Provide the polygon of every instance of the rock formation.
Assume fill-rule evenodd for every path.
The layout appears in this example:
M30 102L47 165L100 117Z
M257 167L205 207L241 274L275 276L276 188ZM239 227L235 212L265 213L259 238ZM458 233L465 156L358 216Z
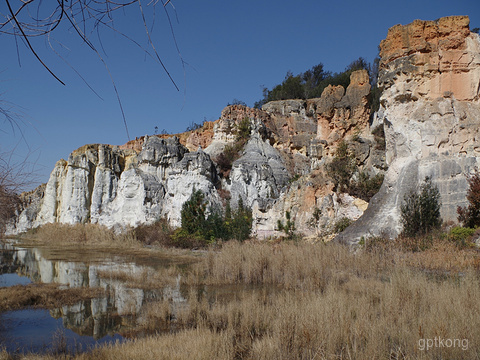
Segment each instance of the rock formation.
M234 105L226 107L217 121L205 123L203 128L172 136L165 135L140 137L122 146L98 145L87 145L73 152L66 161L61 159L56 165L45 187L37 190L37 196L30 196L9 229L9 233L18 233L46 223L56 222L72 224L89 222L119 228L153 222L160 218L166 218L173 227L181 226L181 205L189 198L194 188L201 190L214 208L221 208L229 197L233 208L240 197L244 204L252 208L254 217L253 233L261 237L276 234L277 220L283 218L286 211L291 211L297 223L297 230L307 234L327 233L337 217L344 215L356 220L363 212L366 206L358 199L334 195L331 183L326 179L323 169L340 138L353 135L354 128L357 135L368 127L368 105L366 99L369 87L365 70L352 74L352 82L346 91L339 86L342 96L336 101L330 102L328 90L319 99L278 101L266 104L263 110ZM250 127L250 135L243 147L239 158L233 162L228 175L221 177L214 162L227 146L233 146L237 140L237 128L246 118ZM363 167L373 157L372 142L366 139L351 146ZM319 135L319 118L331 117L331 132L337 135L324 139ZM314 211L322 211L322 217L311 227L311 219Z
M479 164L480 146L480 35L469 32L469 19L465 16L452 16L433 21L415 21L407 26L396 25L389 30L387 37L380 45L381 62L378 83L382 89L380 117L385 127L386 139L386 161L390 165L382 188L372 200L366 213L354 224L337 237L344 243L357 243L361 237L384 235L394 238L401 232L400 207L406 193L416 188L429 175L440 190L442 203L441 214L444 221L457 221L456 207L466 203L467 176Z
M119 226L136 226L143 223L151 223L163 216L169 219L172 225L178 226L180 221L180 212L183 202L187 200L194 187L203 191L212 204L220 203L214 186L217 181L215 167L209 156L201 150L189 153L176 137L161 139L155 136L143 138L142 150L138 153L131 149L122 149L117 146L103 145L87 145L73 152L67 161L63 160L58 161L43 192L39 193L40 198L30 204L25 204L25 209L21 211L15 223L9 228L9 233L18 233L44 224L57 222L70 224L92 222L110 227Z
M383 92L380 111L374 115L370 113L369 99L370 91L369 76L365 70L352 72L349 87L327 86L320 98L304 100L281 100L265 104L261 110L239 105L226 106L217 122L207 122L200 128L180 134L140 137L122 146L100 145L87 145L73 152L68 159L57 163L46 186L23 198L25 203L8 229L9 233L18 233L49 222L74 223L92 222L112 227L135 226L165 218L175 227L180 226L182 204L188 199L194 188L202 190L213 208L221 208L229 197L234 208L239 198L253 209L253 233L260 237L277 235L276 224L289 210L299 232L318 237L330 235L337 220L345 217L357 221L338 236L337 240L350 244L358 243L360 238L385 234L393 238L401 232L400 207L405 194L419 186L426 176L430 176L439 188L442 199L442 216L445 221L456 220L456 206L465 205L466 177L478 164L480 149L480 38L469 30L468 17L449 17L434 21L417 21L405 26L395 25L381 44L381 59L378 83ZM355 167L351 180L356 181L366 174L373 176L387 171L381 190L368 204L359 198L334 191L328 165L345 143ZM220 155L238 144L242 147L226 172L219 164ZM239 129L247 120L250 130L249 139L238 140ZM386 147L382 137L371 134L374 127L385 131Z
M318 122L317 138L327 141L328 144L334 143L355 131L359 132L367 127L370 114L368 105L368 96L370 92L369 76L366 70L360 70L352 73L350 80L350 84L345 91L342 86L333 86L329 85L323 92L321 98L316 101L311 99L309 106L314 106L317 114Z

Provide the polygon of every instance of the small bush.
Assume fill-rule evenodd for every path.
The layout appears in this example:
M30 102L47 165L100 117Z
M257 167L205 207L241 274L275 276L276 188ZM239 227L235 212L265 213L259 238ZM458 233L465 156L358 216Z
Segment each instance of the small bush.
M372 177L368 173L364 172L360 172L358 180L349 184L348 193L353 196L355 196L365 201L369 202L372 197L378 192L382 184L383 184L384 176L383 174L378 174Z
M185 132L194 131L203 127L203 124L201 123L197 123L192 121L188 127L186 128Z
M239 122L237 129L237 133L236 142L243 142L242 146L243 146L245 142L249 139L251 131L251 123L249 118L245 117L244 119Z
M225 146L224 150L219 154L215 160L219 169L220 175L225 178L229 178L228 177L232 168L233 162L238 159L242 155L240 153L244 147L250 136L251 129L250 120L249 118L245 118L237 125L236 135L236 139L234 144Z
M341 218L335 222L334 228L334 232L339 233L343 231L349 226L351 225L353 221L350 219L346 217L343 217Z
M192 249L193 248L198 248L205 247L206 243L203 238L197 235L188 233L186 230L180 227L180 228L175 229L171 236L172 242L175 247Z
M398 245L402 251L411 252L419 252L424 251L432 247L433 243L433 238L432 234L423 234L415 236L408 236L402 235L396 240Z
M252 212L250 208L244 206L241 196L238 201L237 209L233 211L231 216L227 215L229 211L227 207L225 214L225 223L227 227L227 234L230 239L235 239L239 241L243 241L249 238L251 233L252 225L253 221Z
M383 253L391 249L392 245L392 240L391 240L384 236L379 236L375 237L361 238L359 245L363 245L366 251L368 252L372 252Z
M458 226L451 229L447 236L448 240L449 240L455 243L455 245L459 248L465 248L469 247L473 245L473 243L469 241L469 240L476 231L476 229L472 228L467 228Z
M153 244L165 246L167 247L174 246L171 236L173 233L173 231L166 219L161 219L156 222L150 225L141 225L137 227L134 231L136 239L140 242L146 245L151 245Z
M354 157L349 153L347 144L345 141L341 141L338 145L335 154L335 156L332 160L327 166L327 173L334 183L334 190L340 192L345 192L349 188L350 180L356 169L356 165Z
M385 150L386 148L386 144L384 128L383 124L382 124L373 129L372 133L374 136L374 137L376 144L375 148L378 150Z
M282 220L277 220L277 231L283 231L286 235L288 239L293 239L295 235L296 226L295 225L295 221L291 219L291 212L286 210L285 214L285 218L286 220L285 225Z
M403 227L403 235L407 237L412 237L423 236L432 230L440 227L442 223L440 215L440 208L441 204L440 199L440 194L438 189L432 182L430 177L426 177L421 187L419 192L411 192L405 196L404 201L401 207L401 216Z

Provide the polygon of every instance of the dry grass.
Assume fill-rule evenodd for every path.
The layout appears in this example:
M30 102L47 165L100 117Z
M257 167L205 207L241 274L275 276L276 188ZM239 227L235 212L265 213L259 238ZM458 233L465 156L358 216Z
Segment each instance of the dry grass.
M48 260L62 260L90 262L104 260L106 256L116 255L134 257L136 262L140 265L158 264L164 260L165 263L186 264L198 261L198 254L194 254L189 250L167 247L162 243L157 243L153 246L146 244L138 239L136 230L128 230L122 233L117 233L112 229L96 224L78 224L73 225L56 223L48 224L32 230L20 236L21 246L41 248L43 254ZM152 225L152 231L159 225Z
M41 284L18 285L4 288L0 288L0 312L12 310L16 310L28 307L32 307L48 309L58 308L65 305L73 305L83 300L99 297L103 295L103 290L92 288L73 288L61 289L59 284Z
M78 356L78 359L84 360L95 359L111 360L136 359L156 359L160 360L195 359L201 360L222 359L232 359L233 355L230 344L231 343L230 334L223 332L219 333L210 331L207 329L188 329L175 334L152 337L114 346L107 346L103 348L95 350L91 353Z
M114 230L97 224L79 224L71 225L67 224L51 223L29 231L25 235L26 238L31 239L45 243L66 244L73 244L77 246L87 245L92 246L96 245L122 247L137 247L142 245L136 239L133 231L128 231L116 234Z
M243 244L231 241L225 244L220 252L209 251L205 260L193 266L189 276L184 278L184 282L189 285L196 284L218 285L233 284L274 285L284 289L321 290L329 283L343 281L342 279L349 274L359 274L363 277L377 277L383 272L388 271L393 265L393 258L389 256L378 256L373 253L363 253L358 257L348 248L331 244L310 244L302 243L297 245L293 243L284 242L273 245L267 243L253 242Z
M398 261L409 267L439 272L458 272L467 269L473 269L480 270L480 252L476 249L459 249L451 242L442 241L436 243L430 248L424 251L411 253L412 252L397 252L396 256Z
M82 359L143 358L191 358L193 352L196 358L227 359L415 359L446 358L467 359L480 358L480 334L471 330L480 326L480 304L477 300L480 295L480 278L470 262L460 262L464 275L448 276L441 280L421 271L409 268L406 262L400 261L398 253L354 252L340 246L333 246L283 243L275 245L256 243L245 244L229 243L219 252L210 252L204 261L194 266L191 275L183 281L192 284L255 284L263 287L230 301L213 301L192 289L187 305L174 315L168 302L151 303L144 315L147 327L162 324L182 330L177 333L99 349L92 353L82 355ZM451 347L434 347L428 350L421 350L419 340L436 338L467 340L469 348ZM278 289L274 292L268 291L268 284ZM220 346L220 353L214 351L215 346Z
M75 357L81 359L342 359L469 359L480 358L480 333L474 330L480 327L480 275L478 271L478 252L471 250L461 252L449 246L434 245L424 252L410 253L394 247L376 248L355 252L339 245L281 243L277 244L229 242L219 251L211 251L182 278L183 284L192 286L187 305L174 309L170 300L149 303L142 312L140 324L148 331L170 330L174 333L145 338L100 348ZM235 298L227 300L215 300L208 296L208 288L233 284L241 287L250 286L255 290L242 292ZM435 346L428 350L421 350L420 341L435 338L461 340L466 347ZM434 269L444 276L431 276L429 269Z

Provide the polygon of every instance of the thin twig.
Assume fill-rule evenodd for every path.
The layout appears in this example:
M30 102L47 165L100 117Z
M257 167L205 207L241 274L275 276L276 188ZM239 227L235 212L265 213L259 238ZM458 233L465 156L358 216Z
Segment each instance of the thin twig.
M50 69L42 60L36 52L30 43L27 36L24 32L22 27L18 21L11 7L9 0L5 0L9 9L10 12L18 28L21 33L23 38L31 51L38 60L53 77L57 80L63 85L65 85L65 83L56 76Z

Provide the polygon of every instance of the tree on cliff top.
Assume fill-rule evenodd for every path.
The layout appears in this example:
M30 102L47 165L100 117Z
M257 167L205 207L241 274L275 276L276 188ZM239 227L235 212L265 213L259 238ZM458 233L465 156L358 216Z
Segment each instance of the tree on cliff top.
M371 82L374 83L373 77L376 77L375 66L370 64L364 59L360 57L349 64L342 73L332 73L324 70L324 66L321 62L305 72L295 76L289 71L287 73L282 83L275 86L269 91L267 87L263 89L263 98L255 103L254 107L259 108L268 102L277 100L296 99L306 99L320 97L324 89L329 85L340 85L347 89L350 82L350 76L352 72L363 69L367 70L371 77Z

